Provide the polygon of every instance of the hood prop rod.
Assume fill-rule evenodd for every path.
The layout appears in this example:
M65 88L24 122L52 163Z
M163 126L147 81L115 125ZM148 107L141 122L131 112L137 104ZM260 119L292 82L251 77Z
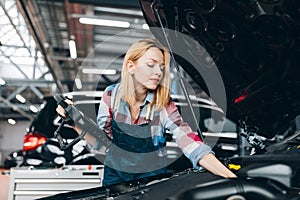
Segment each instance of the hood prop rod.
M181 74L180 71L180 69L175 59L171 46L166 33L163 27L163 24L161 18L159 14L159 11L156 5L154 8L154 10L160 25L162 29L163 34L170 52L171 59L174 63L175 67L178 72L179 76L179 82L182 89L185 97L187 101L189 109L190 109L195 126L196 124L197 129L197 133L201 140L204 142L204 138L201 130L200 129L198 122L197 122L195 114L193 110L191 101L187 90L185 85L184 84L184 79Z

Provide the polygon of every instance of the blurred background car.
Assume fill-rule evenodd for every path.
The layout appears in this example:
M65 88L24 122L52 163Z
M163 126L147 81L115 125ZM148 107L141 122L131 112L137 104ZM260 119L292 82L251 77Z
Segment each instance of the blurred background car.
M19 150L12 152L5 158L3 167L6 169L8 169L12 167L17 167L21 165L22 164L24 159L23 150Z
M46 97L43 109L38 113L37 117L33 120L24 137L23 142L23 149L10 153L5 159L4 168L18 167L23 166L29 166L47 168L53 168L71 164L75 165L88 164L101 164L99 160L95 158L95 155L88 150L86 146L86 142L82 140L69 146L65 149L61 149L59 142L55 137L55 132L59 125L58 117L56 111L57 104L53 97ZM64 125L59 132L65 143L69 143L79 135L70 127Z

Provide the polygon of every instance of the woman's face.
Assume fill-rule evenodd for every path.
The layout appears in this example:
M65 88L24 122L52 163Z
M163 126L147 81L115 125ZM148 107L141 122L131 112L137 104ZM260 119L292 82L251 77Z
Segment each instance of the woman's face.
M144 55L140 57L137 61L133 62L131 68L130 66L129 71L133 72L133 77L135 88L138 89L154 90L157 88L161 81L163 77L164 73L164 60L162 52L157 48L153 47L147 50Z

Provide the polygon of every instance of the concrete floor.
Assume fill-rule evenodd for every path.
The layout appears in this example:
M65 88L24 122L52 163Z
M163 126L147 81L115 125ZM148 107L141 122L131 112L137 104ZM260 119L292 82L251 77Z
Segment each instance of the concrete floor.
M3 172L9 172L9 170L5 169L1 169L0 167L0 173L1 171L0 178L0 199L2 200L6 200L8 199L9 183L9 175L7 174L3 174Z

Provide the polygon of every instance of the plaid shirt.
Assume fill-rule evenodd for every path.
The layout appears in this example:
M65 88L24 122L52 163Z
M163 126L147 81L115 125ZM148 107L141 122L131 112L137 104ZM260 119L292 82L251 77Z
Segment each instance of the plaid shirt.
M205 155L212 152L211 147L210 147L202 142L198 135L193 132L188 124L184 122L174 102L171 100L162 110L154 112L153 119L155 126L160 127L160 132L155 134L162 135L167 128L172 133L175 140L179 147L183 152L191 161L194 167L194 168L198 169L199 167L198 161ZM97 121L98 127L106 132L108 137L112 139L113 135L111 129L112 120L112 116L114 116L114 120L118 122L124 122L128 124L132 124L139 125L149 123L149 119L147 117L147 106L152 101L153 97L152 93L148 93L145 100L141 106L141 109L138 117L134 120L131 119L131 116L128 103L122 100L121 99L116 111L112 112L113 94L114 89L116 88L116 84L106 87L102 98L97 117ZM96 150L99 146L99 141L96 140L94 146Z

